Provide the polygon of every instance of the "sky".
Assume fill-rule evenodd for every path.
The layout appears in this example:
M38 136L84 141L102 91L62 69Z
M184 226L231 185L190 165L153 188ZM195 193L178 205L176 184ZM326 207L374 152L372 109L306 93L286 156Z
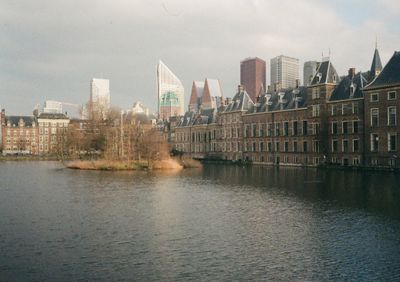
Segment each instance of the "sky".
M43 105L45 100L53 100L80 105L88 102L90 91L90 79L95 78L110 78L111 103L114 107L129 109L135 101L141 101L153 111L157 108L156 66L160 59L180 78L185 88L185 106L188 102L193 80L203 80L207 77L220 80L224 96L232 98L240 81L240 61L248 57L258 57L267 61L267 84L269 80L269 62L271 58L282 54L300 59L300 70L306 60L319 60L330 53L332 62L340 75L344 75L350 67L365 71L370 69L376 38L383 65L387 62L395 51L400 49L400 0L339 0L335 1L299 0L295 1L279 0L142 0L34 0L0 0L0 105L9 114L29 115L37 104ZM70 116L74 115L72 106Z

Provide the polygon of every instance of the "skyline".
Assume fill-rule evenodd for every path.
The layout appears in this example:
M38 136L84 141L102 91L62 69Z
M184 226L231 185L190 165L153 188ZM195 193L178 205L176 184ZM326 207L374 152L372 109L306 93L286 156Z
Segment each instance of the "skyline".
M332 3L320 3L316 1L298 1L294 3L287 1L239 1L232 5L230 1L204 1L195 4L177 1L119 1L111 3L89 1L82 3L75 1L32 3L28 1L0 1L1 26L0 81L2 87L0 94L0 105L5 108L8 114L30 114L37 103L43 104L46 99L79 104L87 103L90 95L90 80L94 77L110 79L111 104L122 108L131 107L135 101L141 101L153 111L157 108L156 63L162 59L181 80L185 89L185 101L189 101L192 81L211 77L219 79L225 96L229 97L233 95L240 80L240 61L248 57L259 57L267 62L267 85L269 85L270 59L282 54L300 59L300 78L303 64L307 60L321 60L322 51L326 57L330 49L332 61L341 76L352 66L358 71L367 71L370 67L376 36L383 64L387 63L394 51L400 49L400 40L397 35L400 30L397 18L400 14L400 4L395 1L336 1Z

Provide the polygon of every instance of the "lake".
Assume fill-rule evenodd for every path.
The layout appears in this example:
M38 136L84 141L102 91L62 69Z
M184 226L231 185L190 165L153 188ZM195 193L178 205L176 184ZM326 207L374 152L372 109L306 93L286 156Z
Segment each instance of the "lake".
M0 281L43 281L100 280L112 281L141 280L278 280L291 281L352 280L356 281L381 280L400 280L400 175L384 172L363 172L253 166L206 165L201 169L188 169L183 171L133 172L83 171L65 169L57 162L0 162Z

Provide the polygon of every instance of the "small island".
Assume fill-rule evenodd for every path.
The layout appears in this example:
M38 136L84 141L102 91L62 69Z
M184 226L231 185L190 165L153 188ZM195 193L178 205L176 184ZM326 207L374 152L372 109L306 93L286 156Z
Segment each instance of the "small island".
M70 169L91 170L119 171L134 170L180 170L186 168L199 168L202 166L200 162L193 159L177 159L169 158L169 159L150 161L152 162L144 161L132 161L110 160L98 159L100 160L77 160L65 162L65 166Z

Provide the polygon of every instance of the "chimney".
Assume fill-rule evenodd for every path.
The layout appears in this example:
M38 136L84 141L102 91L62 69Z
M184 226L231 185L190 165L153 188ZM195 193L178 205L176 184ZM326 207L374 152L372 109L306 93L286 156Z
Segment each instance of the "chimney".
M354 77L355 75L355 68L353 67L354 68L350 68L348 72L349 77Z
M243 85L238 85L238 92L240 93L244 91L244 89Z

